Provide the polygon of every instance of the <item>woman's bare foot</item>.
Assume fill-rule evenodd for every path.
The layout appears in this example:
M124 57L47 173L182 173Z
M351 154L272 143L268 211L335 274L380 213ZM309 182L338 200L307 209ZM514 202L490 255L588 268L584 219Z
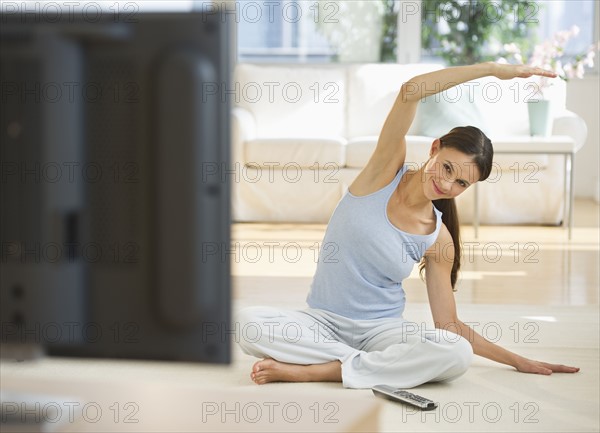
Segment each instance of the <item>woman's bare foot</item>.
M323 364L302 365L279 362L273 359L265 359L255 363L252 369L251 378L256 384L263 384L271 382L311 382L315 381L330 382L341 382L341 364L338 360Z

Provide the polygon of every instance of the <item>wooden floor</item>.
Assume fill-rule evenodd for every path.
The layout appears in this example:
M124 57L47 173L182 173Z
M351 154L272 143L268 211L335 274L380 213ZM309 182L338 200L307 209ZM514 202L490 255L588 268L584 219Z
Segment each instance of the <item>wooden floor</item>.
M572 240L567 240L567 230L561 227L515 226L480 226L479 238L474 238L473 227L464 225L461 232L464 248L463 264L456 298L458 303L487 304L570 305L597 305L599 298L599 253L600 247L599 204L591 200L575 200L575 226ZM231 253L234 294L234 298L238 303L296 305L305 299L316 265L317 257L326 226L322 224L275 224L235 223L232 230L233 249ZM427 302L426 288L416 269L404 283L408 302Z

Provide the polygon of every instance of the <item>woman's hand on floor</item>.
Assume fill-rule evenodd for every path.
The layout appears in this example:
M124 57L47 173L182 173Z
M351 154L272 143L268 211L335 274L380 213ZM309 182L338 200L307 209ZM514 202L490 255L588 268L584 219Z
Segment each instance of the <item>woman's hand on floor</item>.
M533 360L525 358L522 358L516 366L517 370L521 372L528 373L537 374L550 375L555 372L560 373L574 373L580 370L578 367L572 367L559 364L552 364Z

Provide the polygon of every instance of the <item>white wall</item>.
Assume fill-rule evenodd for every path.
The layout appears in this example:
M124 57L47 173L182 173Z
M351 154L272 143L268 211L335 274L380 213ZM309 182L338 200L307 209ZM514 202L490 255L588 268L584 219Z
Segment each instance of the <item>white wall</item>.
M567 85L567 108L580 116L586 121L588 129L588 136L585 146L576 154L575 163L575 175L574 184L576 197L583 197L593 198L600 203L599 191L600 153L600 130L599 126L600 112L600 76L596 74L589 74L581 80L573 79Z

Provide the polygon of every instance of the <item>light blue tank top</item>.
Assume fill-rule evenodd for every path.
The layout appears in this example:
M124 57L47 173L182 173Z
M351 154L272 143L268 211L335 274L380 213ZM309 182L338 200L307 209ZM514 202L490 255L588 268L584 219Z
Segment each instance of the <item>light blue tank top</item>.
M358 197L347 191L338 204L331 217L321 247L317 267L307 299L308 305L312 308L323 309L353 319L401 318L405 305L405 293L402 286L402 281L409 276L415 264L419 263L425 252L436 241L441 225L441 212L434 207L436 218L436 227L433 233L426 235L417 235L404 232L393 225L387 215L387 205L391 196L409 167L404 165L389 185L373 193Z

